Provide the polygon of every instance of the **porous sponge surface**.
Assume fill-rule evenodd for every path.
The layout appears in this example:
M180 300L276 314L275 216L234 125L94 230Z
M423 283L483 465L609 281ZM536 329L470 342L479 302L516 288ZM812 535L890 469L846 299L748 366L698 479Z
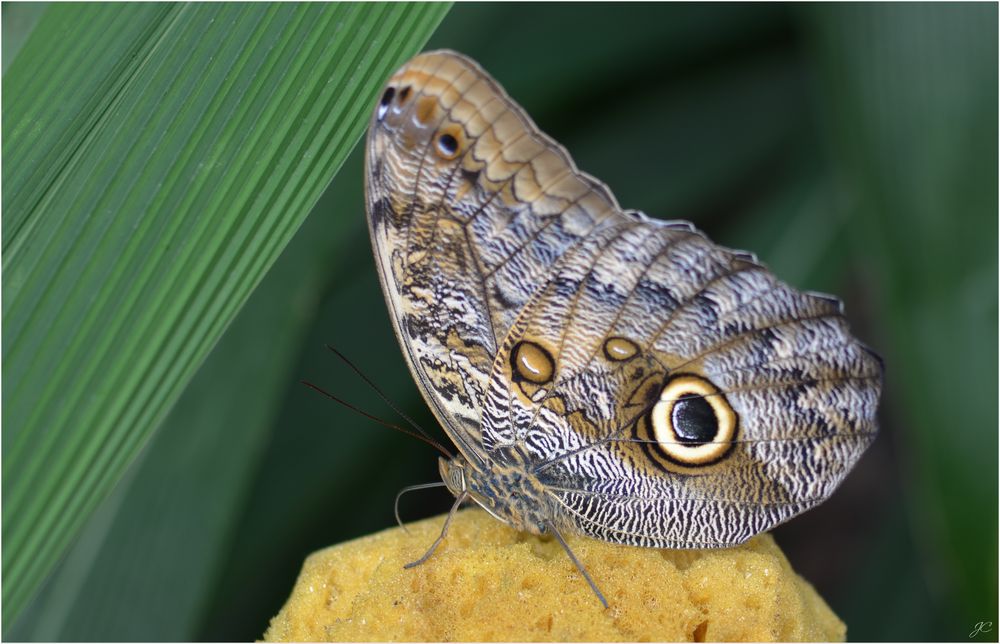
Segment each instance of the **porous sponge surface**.
M847 628L808 583L796 574L770 535L760 535L741 547L719 550L662 550L611 545L587 537L564 536L611 605L605 610L557 541L515 531L476 508L456 513L446 539L426 563L408 570L403 565L420 557L441 531L443 516L391 529L321 550L308 557L288 600L263 637L270 641L844 641Z

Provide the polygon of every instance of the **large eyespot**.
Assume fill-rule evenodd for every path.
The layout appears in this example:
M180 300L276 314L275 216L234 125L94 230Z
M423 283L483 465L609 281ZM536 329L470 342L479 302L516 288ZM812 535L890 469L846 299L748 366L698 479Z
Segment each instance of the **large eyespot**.
M548 350L536 343L528 341L519 341L511 351L512 378L516 381L526 381L538 385L544 384L552 380L555 368L554 360Z
M664 385L655 403L643 421L641 433L647 447L647 452L659 463L673 469L670 464L685 467L697 467L716 463L728 454L733 447L738 427L737 415L722 392L708 380L699 376L687 374L673 377Z

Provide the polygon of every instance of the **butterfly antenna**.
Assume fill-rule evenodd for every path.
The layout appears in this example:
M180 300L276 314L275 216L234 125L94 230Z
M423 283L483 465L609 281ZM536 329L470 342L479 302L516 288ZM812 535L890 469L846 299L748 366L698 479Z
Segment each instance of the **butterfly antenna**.
M450 459L453 457L444 447L427 435L423 431L419 434L408 429L384 420L366 412L351 404L333 395L319 387L306 381L300 381L305 385L334 401L361 415L382 425L389 428L394 429L424 442L437 449Z
M373 381L369 378L351 361L341 352L327 343L326 348L331 351L354 371L380 398L390 408L429 441L434 440L429 433L396 406L381 390ZM454 457L446 451L445 451L449 458Z

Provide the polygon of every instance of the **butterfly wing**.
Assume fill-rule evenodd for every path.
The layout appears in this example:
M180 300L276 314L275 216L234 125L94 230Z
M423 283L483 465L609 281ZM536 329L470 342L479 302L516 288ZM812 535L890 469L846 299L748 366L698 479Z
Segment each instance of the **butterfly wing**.
M685 222L660 222L620 209L604 184L578 171L563 148L544 135L478 65L452 52L431 52L410 60L387 84L369 129L366 179L370 230L382 284L402 348L426 400L466 458L484 472L496 463L535 478L544 491L547 521L609 541L651 546L704 547L736 544L818 503L831 493L872 439L881 378L881 362L850 335L837 300L797 292L780 282L747 255L718 247Z
M483 70L462 55L444 51L418 55L389 79L370 123L366 159L366 191L369 227L382 286L400 344L425 399L468 460L482 464L487 457L482 446L481 405L495 355L524 304L547 278L550 268L569 247L622 214L605 186L576 171L564 150L542 134Z
M644 219L625 223L595 234L567 252L526 307L497 352L483 413L484 442L496 459L518 459L546 490L553 523L608 541L659 547L713 547L737 544L821 502L834 490L876 434L875 414L881 381L881 362L850 335L838 300L798 292L782 283L749 256L719 247L692 228Z

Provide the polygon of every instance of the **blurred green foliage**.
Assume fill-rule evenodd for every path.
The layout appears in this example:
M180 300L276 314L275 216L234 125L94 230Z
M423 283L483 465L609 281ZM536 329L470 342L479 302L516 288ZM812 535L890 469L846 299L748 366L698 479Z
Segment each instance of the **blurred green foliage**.
M976 639L997 639L997 339L998 317L997 6L993 4L663 5L457 4L427 46L455 48L478 59L551 135L568 147L580 167L607 182L623 205L666 218L691 219L721 244L754 250L781 278L801 288L837 293L844 299L856 333L884 355L887 367L881 436L833 499L776 531L795 568L816 585L858 640L966 639L979 621L992 621L995 630ZM358 417L298 384L305 378L379 416L393 413L322 345L338 346L409 414L426 427L434 427L398 352L371 259L364 220L361 157L357 150L238 316L138 460L95 515L29 610L8 633L13 638L93 640L254 639L286 598L304 556L315 549L392 525L392 497L401 486L437 478L434 450ZM446 494L430 491L403 498L404 519L446 510Z

